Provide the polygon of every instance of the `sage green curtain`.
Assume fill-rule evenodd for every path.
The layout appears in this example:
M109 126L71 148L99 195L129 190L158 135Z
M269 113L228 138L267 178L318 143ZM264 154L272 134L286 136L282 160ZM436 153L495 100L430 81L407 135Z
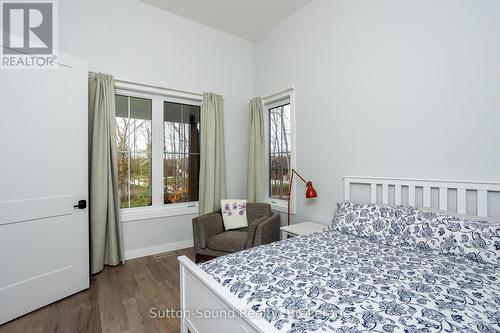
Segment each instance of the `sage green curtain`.
M100 73L89 73L89 189L90 255L91 273L95 274L102 270L105 265L117 265L124 260L124 252L117 182L117 161L115 144L116 126L115 113L115 95L114 80L112 76Z
M248 189L247 196L249 202L263 202L265 198L265 181L266 177L265 150L265 137L264 118L261 97L255 97L250 102L250 127L249 150L248 173L247 185Z
M201 109L201 123L200 162L199 193L199 211L201 215L215 211L220 208L220 200L226 198L226 179L225 156L224 129L223 100L222 96L212 93L204 93L203 102Z

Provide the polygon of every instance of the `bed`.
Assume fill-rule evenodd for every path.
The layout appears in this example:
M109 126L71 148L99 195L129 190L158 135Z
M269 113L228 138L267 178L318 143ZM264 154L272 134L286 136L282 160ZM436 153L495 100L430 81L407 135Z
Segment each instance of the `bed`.
M489 221L476 223L472 220L486 220L488 209L482 192L499 191L499 184L346 177L344 193L347 201L339 203L332 223L322 232L293 238L218 258L198 266L181 256L181 289L182 329L193 333L214 332L344 332L500 332L500 224ZM415 207L420 186L423 201L428 207L432 205L434 188L439 199L444 199L443 190L456 189L457 211L467 212L467 196L463 198L462 188L477 191L475 209L480 218L472 218ZM351 184L366 183L370 186L370 203L361 204L349 201ZM394 197L395 206L388 205L390 196ZM438 208L443 208L444 200L438 200ZM404 191L407 205L401 206Z

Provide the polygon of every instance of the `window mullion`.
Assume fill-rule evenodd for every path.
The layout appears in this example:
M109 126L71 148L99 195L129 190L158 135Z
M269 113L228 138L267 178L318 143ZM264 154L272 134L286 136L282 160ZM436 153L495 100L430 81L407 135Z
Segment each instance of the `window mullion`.
M162 206L163 204L163 152L163 144L164 146L163 137L163 99L159 97L154 97L152 103L152 206Z
M130 207L131 201L131 185L130 187L131 179L131 153L130 144L127 145L128 150L127 155L127 188L128 194L127 192L128 201L127 206ZM131 102L130 101L130 97L127 97L127 105L128 125L126 126L129 126L131 117L130 116L130 106ZM130 140L130 138L127 139Z

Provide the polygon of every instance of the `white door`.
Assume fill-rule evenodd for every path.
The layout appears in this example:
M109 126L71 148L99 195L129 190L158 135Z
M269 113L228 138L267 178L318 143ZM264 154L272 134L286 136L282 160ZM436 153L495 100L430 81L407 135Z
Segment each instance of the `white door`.
M58 61L69 67L60 66L56 69L44 70L0 70L0 324L89 287L88 236L88 209L73 208L79 200L87 200L87 67L84 61L60 54Z

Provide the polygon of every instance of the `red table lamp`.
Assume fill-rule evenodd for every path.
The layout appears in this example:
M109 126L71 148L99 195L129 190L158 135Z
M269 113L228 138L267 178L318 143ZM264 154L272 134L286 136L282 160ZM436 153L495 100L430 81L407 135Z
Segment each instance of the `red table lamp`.
M291 214L290 213L290 201L292 189L293 181L293 175L296 174L306 185L306 192L305 194L307 199L315 198L318 196L316 191L313 186L311 181L307 181L298 173L297 173L295 169L292 169L291 173L289 189L288 196L288 225L290 225Z

